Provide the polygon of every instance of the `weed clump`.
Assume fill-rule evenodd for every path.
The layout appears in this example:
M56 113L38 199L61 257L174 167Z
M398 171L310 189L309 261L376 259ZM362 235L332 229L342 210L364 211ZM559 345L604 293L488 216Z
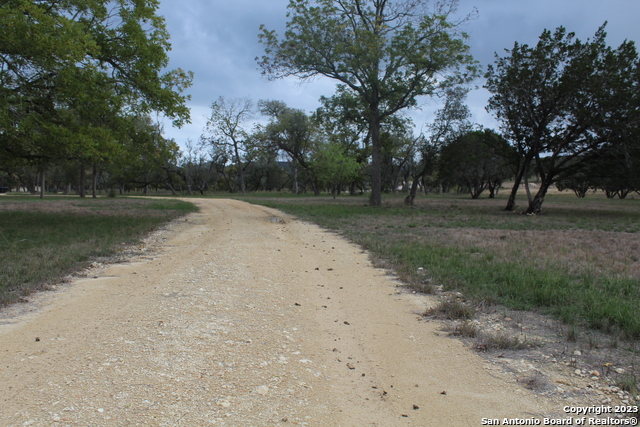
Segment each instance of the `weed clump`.
M635 395L640 392L640 385L638 381L638 377L632 374L624 374L618 378L616 382L616 386L622 390Z
M467 305L459 301L443 301L438 306L428 309L424 314L425 317L434 317L443 318L449 320L470 320L474 318L476 312L474 308Z
M535 391L541 392L549 387L549 382L545 375L540 372L536 370L534 373L521 378L517 381L524 384L525 388Z
M454 325L450 332L450 335L460 337L473 338L477 337L480 332L477 324L470 320L465 320L465 321L457 323Z
M542 345L542 342L528 340L526 336L519 336L510 334L504 331L492 333L485 333L485 332L478 334L474 348L479 351L504 350L521 350L533 347L538 347Z

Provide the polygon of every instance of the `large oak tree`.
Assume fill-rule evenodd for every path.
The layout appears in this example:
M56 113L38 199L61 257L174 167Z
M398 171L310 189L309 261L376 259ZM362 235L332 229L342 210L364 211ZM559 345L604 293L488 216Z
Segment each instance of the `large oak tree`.
M265 55L257 60L267 77L274 78L297 76L304 79L316 76L326 76L343 84L361 99L366 108L365 118L369 124L372 145L371 184L371 205L381 206L381 147L380 128L383 121L403 109L416 106L418 96L436 94L444 88L476 76L477 69L465 43L466 35L460 31L459 23L449 20L457 5L457 0L442 0L429 5L426 1L412 0L291 0L288 7L290 20L287 24L287 30L282 38L262 25L259 37L265 48Z

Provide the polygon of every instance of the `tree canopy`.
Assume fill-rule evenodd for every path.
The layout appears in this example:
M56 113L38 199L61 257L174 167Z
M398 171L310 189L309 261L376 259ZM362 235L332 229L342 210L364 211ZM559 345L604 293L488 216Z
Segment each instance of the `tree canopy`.
M124 122L156 112L162 113L180 125L189 119L189 111L185 104L187 97L181 94L191 83L191 73L180 70L164 71L168 63L169 37L162 17L156 15L159 1L153 0L44 0L35 2L28 0L6 0L0 7L0 26L4 29L0 34L0 141L4 156L44 164L60 159L81 158L97 159L112 156L121 137Z
M219 97L211 106L211 116L207 122L206 129L207 134L202 136L202 142L206 144L210 144L214 147L227 147L232 156L235 158L237 169L237 175L241 191L244 196L246 190L246 182L244 174L244 170L247 165L245 161L246 153L249 149L250 141L249 133L246 127L254 112L253 102L249 98L241 99L237 98L228 100L223 97Z
M640 71L637 53L633 42L625 41L616 49L606 46L604 24L596 33L593 39L582 42L561 26L553 32L545 30L534 47L517 43L504 57L496 56L495 64L488 67L486 87L492 94L487 108L502 122L503 131L517 151L518 162L515 182L506 210L514 210L515 195L522 179L526 179L532 166L542 181L536 196L529 200L528 213L540 213L546 191L555 182L571 177L597 156L621 143L639 123L640 105Z
M418 96L431 95L453 84L467 81L476 75L477 69L465 43L466 35L459 31L459 23L448 19L457 6L457 0L437 1L430 12L425 1L399 0L291 0L288 7L290 19L284 36L281 40L276 33L261 26L260 40L265 47L265 55L257 60L267 77L278 78L294 75L305 79L320 75L334 79L358 96L366 109L364 113L370 129L372 149L371 176L371 204L378 207L381 203L381 148L380 128L383 121L403 109L416 106Z
M510 148L505 140L498 134L488 129L480 130L470 131L447 142L442 148L440 154L440 172L443 179L449 180L454 184L466 187L473 198L477 199L485 190L490 189L490 197L494 196L495 191L510 174L505 164L505 155Z

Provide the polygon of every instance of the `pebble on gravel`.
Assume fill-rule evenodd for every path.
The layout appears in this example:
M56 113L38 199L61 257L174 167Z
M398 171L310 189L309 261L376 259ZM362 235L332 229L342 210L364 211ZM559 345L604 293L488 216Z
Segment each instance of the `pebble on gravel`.
M264 385L256 388L256 392L261 395L267 395L269 392L269 387Z

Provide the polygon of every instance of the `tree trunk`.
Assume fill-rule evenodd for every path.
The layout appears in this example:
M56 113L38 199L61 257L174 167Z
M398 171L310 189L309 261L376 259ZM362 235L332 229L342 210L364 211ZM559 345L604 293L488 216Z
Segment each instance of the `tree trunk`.
M226 174L223 169L222 173L223 177L223 178L227 185L230 192L233 192L233 185L231 181L231 176ZM190 187L189 190L190 192Z
M190 197L193 193L191 184L189 179L185 180L185 181L187 188L187 192Z
M537 194L536 196L529 205L529 206L526 212L528 214L536 214L540 213L542 208L543 198L539 198Z
M542 210L542 205L546 194L551 183L551 182L547 181L547 182L543 181L537 193L533 199L529 204L529 206L526 212L528 214L539 214Z
M40 179L39 173L38 175L32 178L29 178L29 182L27 184L25 181L25 185L27 189L31 195L37 195L38 193L38 187L39 187L38 183Z
M45 195L45 183L46 185L45 178L45 171L44 166L40 171L40 198L43 199Z
M421 173L414 177L410 191L408 195L405 199L405 204L413 207L419 184L419 182L422 177L425 173L425 169Z
M507 204L505 208L506 211L513 211L515 208L515 201L517 193L519 189L520 184L528 168L525 165L521 170L519 170L515 177L514 184L511 191ZM529 162L531 159L524 159L525 162Z
M92 175L92 198L97 198L97 166L94 162L93 166Z
M391 190L393 195L396 195L397 193L397 182L399 178L399 172L396 173L392 175L394 175L391 179Z
M370 126L372 147L371 181L371 191L370 202L371 206L379 207L382 204L381 195L382 184L381 179L381 152L380 129L380 120L377 109L372 107L371 110L372 117Z
M311 183L312 188L315 196L319 196L320 194L320 188L316 182L312 180Z
M244 170L241 161L240 157L238 143L234 142L234 146L236 161L239 173L240 187L242 195L245 195L246 191L245 179L244 174Z
M529 205L531 205L533 200L529 184L528 179L528 168L526 168L524 176L524 182L527 198Z
M79 194L82 199L83 198L85 197L85 166L82 162L80 168L80 173Z
M298 174L298 169L296 165L293 165L293 193L295 194L299 194Z
M176 192L173 185L173 180L170 171L167 169L165 169L165 171L167 175L167 179L166 183L172 194L172 195L176 196Z
M501 182L490 182L488 186L489 192L490 190L489 198L492 199L498 194L501 184Z
M351 182L349 186L349 194L352 196L356 195L356 185L355 181L353 182Z

